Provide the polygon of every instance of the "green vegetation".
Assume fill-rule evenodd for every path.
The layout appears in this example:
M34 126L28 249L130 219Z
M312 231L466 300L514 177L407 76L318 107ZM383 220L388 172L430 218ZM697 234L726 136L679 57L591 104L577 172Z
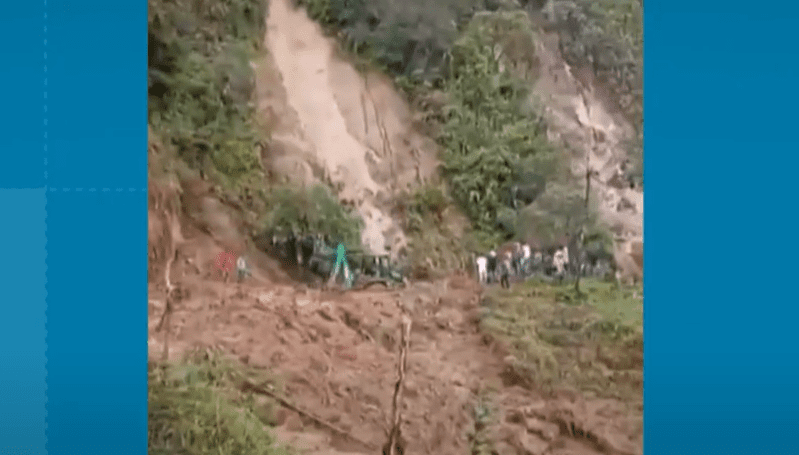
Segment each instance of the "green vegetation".
M472 222L471 245L490 245L519 233L519 215L509 208L510 187L531 172L551 180L563 178L563 153L548 143L540 108L527 89L536 77L537 63L534 50L535 32L528 15L513 2L489 2L473 0L453 0L425 8L391 0L381 0L374 2L334 0L298 0L315 19L339 34L356 54L366 57L396 77L398 85L417 98L422 98L435 87L445 93L447 101L443 107L428 113L428 121L440 123L438 139L444 150L442 158L452 200L461 207ZM414 231L440 223L443 210L440 206L431 218L408 209L408 227ZM429 237L424 246L433 246Z
M619 105L638 130L643 131L643 0L550 0L549 11L551 16L566 31L561 33L561 47L564 57L572 66L590 66L594 74L613 88Z
M149 116L151 140L158 138L163 147L182 160L183 166L196 174L208 176L224 190L223 198L243 202L244 208L253 213L250 222L260 218L267 228L280 229L291 228L324 232L344 238L348 245L360 245L360 220L355 219L324 187L318 186L306 191L286 186L270 189L263 172L260 151L269 133L256 125L253 97L254 77L250 63L260 49L265 27L266 4L265 0L149 0Z
M262 372L235 364L214 353L200 353L190 357L187 361L176 364L150 365L148 395L148 453L152 455L170 455L174 454L203 455L215 453L230 455L248 455L253 454L274 455L294 453L285 448L279 446L267 427L273 425L275 404L267 400L258 404L253 394L241 392L244 381L262 386L265 382Z
M401 195L398 201L402 217L405 222L405 230L412 233L421 233L427 229L429 222L440 223L443 221L444 215L450 201L441 187L427 184L417 188L411 195L405 194Z
M264 133L256 130L253 121L252 93L255 85L249 61L258 48L264 29L265 8L263 0L149 0L149 121L152 131L160 137L167 147L174 147L179 157L192 168L208 175L225 188L241 191L246 187L251 188L261 180L261 164L257 149Z
M481 389L478 393L477 401L473 409L473 426L470 430L467 435L471 448L470 455L488 455L495 453L493 440L490 433L491 425L497 423L497 411L493 403L492 397L494 390L489 389Z
M406 260L411 267L411 275L418 278L427 278L434 277L441 272L446 273L454 269L462 269L468 265L469 256L462 230L458 226L462 222L453 210L453 202L443 185L424 184L411 192L403 192L397 199L396 214L403 222L403 228L409 237L409 249ZM467 234L466 239L471 238Z
M329 235L334 239L340 239L349 250L358 250L361 246L361 231L364 223L358 215L342 206L326 186L318 184L309 188L305 188L289 185L273 188L268 198L270 209L266 212L262 225L268 232L286 233L290 232L303 233L324 233Z
M537 63L534 53L535 32L527 13L541 8L561 33L563 53L573 66L590 68L616 91L617 98L636 126L641 126L642 8L641 0L562 1L538 2L520 1L449 0L435 4L389 0L296 0L306 7L310 15L344 40L354 54L365 57L394 76L398 86L418 100L435 87L446 92L448 102L441 112L428 113L427 120L441 123L439 139L445 150L443 158L453 200L461 206L472 221L478 243L489 243L518 235L525 224L540 223L544 210L535 210L535 214L516 213L508 207L509 186L531 172L544 177L548 183L565 181L561 158L566 154L550 145L543 133L545 129L536 101L526 91L536 77ZM642 181L641 140L630 146L631 156L630 177ZM591 213L567 214L560 217L589 223L588 229L596 230ZM557 196L578 191L561 184ZM564 224L563 220L542 220L552 226Z
M539 197L535 202L519 211L517 216L512 219L518 232L535 232L536 236L540 241L549 242L556 240L564 232L574 233L584 229L584 246L592 244L597 247L601 245L607 251L611 251L613 246L611 234L600 224L596 198L590 198L586 208L585 189L556 181L549 184L546 192Z
M486 232L496 232L503 207L508 207L510 186L519 179L521 173L532 170L545 175L552 175L557 169L560 154L547 140L540 120L532 106L530 96L521 80L512 76L504 66L513 62L500 58L499 54L512 43L526 42L518 47L527 49L528 55L523 54L517 58L532 58L534 38L530 21L524 12L500 12L476 15L453 48L451 78L445 83L450 103L445 107L446 119L441 141L445 149L443 157L445 168L455 198L480 230Z
M509 290L491 289L485 301L485 314L481 322L481 329L507 344L515 358L513 368L524 380L548 387L570 385L596 395L640 400L642 383L643 331L641 288L619 288L613 284L585 279L580 296L575 293L572 286L529 282Z
M336 33L341 38L346 48L356 54L366 56L374 63L396 77L400 77L415 82L433 82L445 78L449 50L458 33L458 25L464 22L475 11L485 9L485 0L455 0L433 3L422 0L297 0L298 4L305 6L312 18Z

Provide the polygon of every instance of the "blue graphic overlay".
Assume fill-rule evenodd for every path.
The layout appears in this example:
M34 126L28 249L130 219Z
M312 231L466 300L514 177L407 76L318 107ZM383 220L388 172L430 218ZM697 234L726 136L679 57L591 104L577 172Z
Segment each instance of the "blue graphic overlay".
M0 453L18 454L43 454L45 447L46 415L45 410L47 392L45 380L46 372L46 319L46 297L45 293L46 263L45 191L41 189L0 189L0 211L4 218L0 231L3 241L3 259L0 263L0 274L2 285L0 328L0 363L2 370L0 377Z
M147 365L147 207L146 194L141 192L48 192L48 449L50 453L146 454Z
M786 2L764 4L707 1L690 3L650 2L645 6L645 158L646 178L645 429L645 454L795 454L799 376L795 280L797 243L794 238L798 139L795 126L799 76L795 19L799 5ZM16 2L5 4L0 33L6 48L2 77L6 94L0 119L4 133L0 169L0 231L7 255L0 268L3 284L0 349L0 454L146 454L147 263L146 150L146 1L105 2L81 0L68 2Z
M146 186L142 180L141 170L146 169L147 72L147 2L127 0L119 2L92 0L65 1L48 4L48 80L49 120L48 187L57 189L92 188L115 190L119 188L138 190Z
M795 410L799 404L799 344L795 325L799 315L795 286L797 245L794 234L799 143L796 131L799 71L795 18L799 12L796 2L780 2L763 5L741 2L704 1L681 5L671 2L648 2L644 10L645 80L645 240L644 445L646 455L733 454L799 454L799 443L794 435L799 419Z
M46 49L44 27L45 6L41 0L34 0L26 2L5 3L0 18L0 40L3 46L3 59L0 78L3 82L2 108L0 112L0 129L3 138L0 168L0 188L40 188L44 186L44 103L44 66Z
M146 2L127 1L111 3L95 1L53 2L40 1L7 5L0 30L6 50L2 76L6 93L1 116L4 142L0 172L0 208L4 223L0 223L6 256L0 269L4 285L0 359L4 367L0 382L0 453L18 454L73 453L146 454L146 415L146 310L147 185L146 122Z

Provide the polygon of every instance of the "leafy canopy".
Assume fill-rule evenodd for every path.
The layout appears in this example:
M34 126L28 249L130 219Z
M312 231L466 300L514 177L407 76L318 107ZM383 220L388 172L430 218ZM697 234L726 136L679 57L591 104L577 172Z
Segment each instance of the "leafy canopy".
M261 170L260 159L255 147L260 137L253 124L254 109L251 102L254 80L249 62L263 35L264 4L259 0L149 0L149 56L148 61L149 83L149 122L160 136L176 146L182 159L193 167L208 172L224 184L234 184Z
M361 232L363 228L363 220L356 214L341 205L326 186L318 184L307 189L293 186L284 186L273 189L272 194L269 198L271 207L264 216L263 225L267 231L286 234L290 232L301 233L322 233L330 235L334 240L342 241L349 250L361 250Z
M530 95L519 80L513 77L503 65L500 54L503 40L513 32L526 35L532 52L533 38L532 26L526 13L520 12L479 13L471 22L453 48L452 73L446 87L450 102L446 109L446 119L441 141L444 146L444 168L452 187L453 195L479 229L490 232L496 229L499 212L507 205L510 186L522 173L533 170L546 175L554 171L559 160L557 151L547 140L540 120L525 110L530 103Z

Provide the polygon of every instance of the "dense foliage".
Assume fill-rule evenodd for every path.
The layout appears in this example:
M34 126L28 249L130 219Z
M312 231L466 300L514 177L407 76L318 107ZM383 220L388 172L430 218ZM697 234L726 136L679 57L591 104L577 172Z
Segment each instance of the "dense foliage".
M358 53L369 55L373 61L386 69L393 75L419 82L435 82L446 78L451 46L458 36L461 26L465 25L476 11L495 10L506 5L513 5L514 1L484 0L448 0L441 2L419 0L296 0L299 4L304 5L312 18L336 30L349 46Z
M547 231L561 227L565 218L591 220L584 207L564 202L558 210L530 207L523 214L509 208L510 185L528 183L531 175L546 182L563 180L562 167L564 155L547 142L540 108L526 90L535 79L537 66L534 50L535 32L529 14L543 11L550 24L560 29L561 49L566 59L575 66L588 66L615 90L622 105L637 126L641 125L642 7L640 0L515 1L449 0L432 4L428 2L385 0L295 0L306 7L312 17L339 34L358 55L365 55L397 77L398 84L404 88L422 85L439 87L445 91L448 101L442 112L427 117L441 119L440 139L444 148L443 161L452 196L464 209L476 228L478 236L486 240L516 235L526 226L541 223L543 215L550 212ZM630 173L640 181L642 177L642 148L640 139L630 144L631 159ZM570 189L553 191L548 197L561 198L563 191L577 195L580 190Z
M642 130L643 114L643 0L550 0L547 10L551 20L561 27L561 50L565 59L574 66L590 66L595 75L614 90L615 98L638 130Z
M409 233L415 233L422 234L428 227L428 222L437 223L442 223L444 213L450 202L441 187L427 184L418 188L410 194L404 193L398 198L397 203L398 214L404 221L404 230Z
M478 14L471 22L460 39L454 44L451 78L446 84L450 104L446 108L446 121L441 141L445 148L444 156L445 170L452 188L453 195L462 205L469 216L481 230L491 231L497 228L498 217L509 202L508 197L511 184L517 182L524 173L531 171L550 176L557 170L559 153L546 139L543 123L530 104L530 97L523 85L504 68L499 54L504 48L510 37L524 37L528 42L528 52L533 52L533 33L529 18L521 11Z
M251 101L254 84L250 61L263 35L265 9L262 0L149 0L149 90L149 121L154 131L178 151L179 155L192 167L210 175L223 184L238 184L253 176L261 167L257 149L259 135L253 124L253 106Z
M319 184L306 189L301 187L285 186L274 188L269 199L271 209L265 214L263 225L266 231L280 234L295 233L320 233L327 234L335 241L342 241L349 250L358 250L361 246L361 231L363 227L363 221L358 215L342 206L328 188L323 185Z
M235 455L255 454L272 455L286 455L292 452L278 445L274 437L265 427L271 423L268 408L256 406L252 395L240 392L239 387L242 381L260 374L223 359L220 355L203 353L191 357L184 362L173 364L152 365L148 375L148 453L152 455L170 455L174 454L201 455L220 453Z

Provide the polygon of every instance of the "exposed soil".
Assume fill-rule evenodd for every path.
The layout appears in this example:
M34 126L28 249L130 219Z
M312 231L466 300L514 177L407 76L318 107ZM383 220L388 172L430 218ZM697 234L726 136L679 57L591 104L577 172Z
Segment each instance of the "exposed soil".
M506 348L478 331L483 290L469 277L454 275L436 282L416 282L401 291L377 288L343 293L308 290L294 281L275 261L246 244L239 213L222 203L202 181L155 182L151 179L150 221L149 352L152 359L176 359L196 347L217 347L246 363L271 369L284 379L287 399L367 444L356 443L286 409L279 411L275 430L281 439L314 454L376 454L386 441L399 353L400 323L403 313L413 320L402 408L402 434L407 454L465 454L471 451L468 433L473 423L478 394L488 388L496 409L495 422L486 429L499 454L642 454L642 412L623 400L586 398L573 389L546 394L512 367ZM406 240L390 215L391 197L405 186L436 176L436 146L414 129L409 108L383 75L364 76L336 54L336 43L286 0L271 0L266 39L267 54L256 62L259 117L274 134L263 159L273 171L307 182L329 181L340 189L339 196L359 209L366 221L364 241L378 252L389 245L395 253ZM571 106L583 96L576 92L550 110L561 122L554 133L583 145L589 128L603 128L611 148L618 146L616 119L586 112L586 105ZM214 257L224 251L247 254L254 276L243 284L225 283L214 265ZM626 231L641 236L642 197L630 193L625 216L608 208L607 217L618 216ZM177 248L169 280L175 288L172 313L159 332L158 326L165 309L165 265ZM595 156L609 182L617 157L600 151ZM612 199L620 190L607 187L603 197ZM556 94L571 87L537 87ZM553 56L541 64L557 66ZM568 120L568 110L574 110L577 120ZM605 205L619 206L620 196ZM546 58L547 46L538 51Z
M304 183L324 181L337 188L339 199L356 208L365 220L363 243L375 253L384 254L388 245L392 257L406 244L406 238L391 213L396 197L409 187L434 179L437 174L437 148L434 141L416 131L408 102L396 92L390 79L375 71L359 71L343 57L334 39L324 35L320 26L308 18L304 10L297 9L287 0L271 0L264 45L266 52L255 64L259 116L272 133L272 140L266 156L267 165L278 173Z
M358 70L339 48L334 38L325 36L320 27L289 0L270 0L264 54L255 64L259 120L273 133L269 148L264 154L265 164L276 173L304 183L326 181L339 190L339 199L359 210L365 222L363 243L375 253L383 253L388 245L392 257L408 242L392 214L394 200L405 189L437 178L439 147L416 125L411 107L395 89L390 79L376 71ZM635 134L628 122L603 101L602 92L560 57L556 34L540 32L536 39L535 55L539 65L533 91L546 108L550 140L563 143L574 152L573 169L575 176L585 176L586 155L590 155L590 167L598 173L591 184L598 198L601 217L619 237L616 256L628 256L619 262L627 274L639 276L643 273L629 256L629 250L643 241L643 192L618 181L627 155L624 143Z
M403 313L411 318L412 326L402 409L402 428L407 454L462 454L470 452L467 434L473 423L473 409L480 391L492 386L497 422L487 430L501 454L642 454L642 429L640 412L630 413L627 404L617 400L587 399L572 389L553 394L544 393L510 367L506 350L477 331L482 290L471 278L455 275L434 283L418 282L403 290L377 289L347 292L307 290L291 282L272 258L247 252L255 264L254 277L242 284L224 282L212 258L226 247L183 217L178 252L169 278L176 289L173 311L163 328L156 330L166 305L164 280L151 279L149 303L150 324L148 345L151 359L163 359L168 336L168 358L173 360L198 347L214 347L252 366L268 368L283 378L287 400L369 445L360 444L320 427L286 408L278 412L276 432L282 440L316 454L377 453L386 440L399 351L400 323ZM153 234L150 246L162 246Z
M550 123L549 140L561 142L576 153L573 160L573 172L575 176L585 176L586 163L596 175L592 180L592 187L598 199L600 216L617 236L614 253L623 275L643 278L642 254L635 253L642 249L644 197L641 188L631 188L620 178L628 156L625 143L635 135L632 127L623 116L610 107L610 103L603 101L606 92L593 84L591 78L585 76L585 72L572 68L559 56L557 33L542 33L537 38L536 55L541 66L534 90L546 107L547 117Z

